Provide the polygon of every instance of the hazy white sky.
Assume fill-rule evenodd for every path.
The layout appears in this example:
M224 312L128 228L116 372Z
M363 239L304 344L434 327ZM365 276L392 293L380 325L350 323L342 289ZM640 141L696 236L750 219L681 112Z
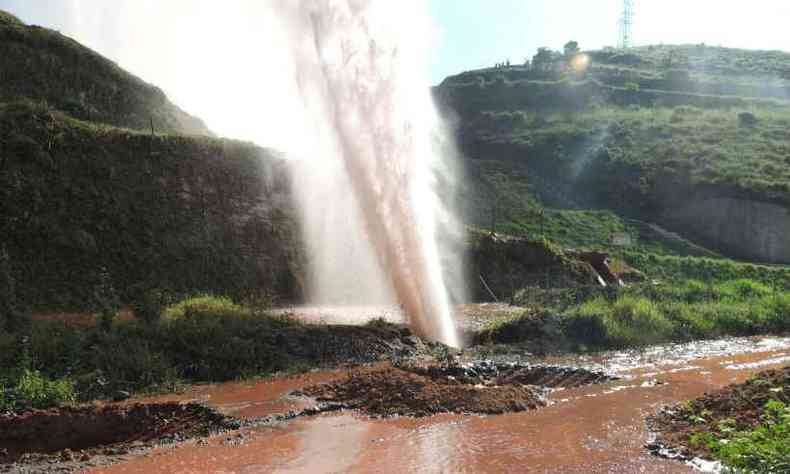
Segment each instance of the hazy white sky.
M436 81L461 70L472 69L508 59L515 63L532 56L538 47L543 46L559 49L569 40L575 40L588 49L617 44L618 22L622 8L622 0L431 0L431 10L439 33L440 43L432 65L432 78ZM635 0L634 40L638 44L701 43L751 49L778 49L790 52L790 0Z
M18 15L25 22L57 29L118 62L122 67L163 88L175 102L206 121L210 128L223 135L273 145L292 139L282 117L292 108L292 77L281 67L288 62L282 38L277 36L271 7L281 0L0 0L0 8ZM427 73L434 84L451 74L507 60L519 64L542 45L557 49L573 38L586 50L616 44L622 0L427 0L425 5L433 20L433 34L425 39ZM637 0L634 34L636 44L698 43L756 49L777 49L790 51L790 0ZM403 35L417 34L418 19L404 17L391 19L403 23Z
M451 74L508 59L515 63L532 56L539 46L548 46L559 50L570 38L579 41L585 49L617 44L618 22L622 0L428 0L438 36L431 57L431 79L436 82ZM637 0L634 33L636 44L681 43L698 43L755 49L778 49L790 52L790 0ZM105 22L102 37L89 37L79 29L99 16L89 10L101 9L111 11L119 8L116 0L0 0L0 8L13 12L27 22L60 29L64 33L88 40L91 47L115 57L119 48L134 46L118 35L121 30L111 22ZM214 4L228 6L240 0L225 0ZM84 4L81 10L73 10L73 4ZM209 35L222 34L221 29L205 33ZM121 10L115 20L124 21ZM141 24L139 31L145 35L145 25ZM158 10L166 7L151 9L152 16ZM408 25L404 25L404 33L408 35ZM168 0L157 2L166 6Z

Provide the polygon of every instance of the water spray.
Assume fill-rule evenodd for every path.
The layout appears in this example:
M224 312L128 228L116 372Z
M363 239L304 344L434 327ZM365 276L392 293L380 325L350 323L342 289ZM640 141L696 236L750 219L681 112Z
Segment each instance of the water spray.
M300 203L307 245L314 268L311 279L312 289L319 301L337 292L337 285L362 289L344 303L361 303L374 294L380 297L379 304L392 297L402 307L416 333L457 347L459 343L451 314L442 261L440 222L451 220L436 191L436 173L442 169L441 126L419 64L420 47L401 30L406 25L392 19L408 16L402 3L364 0L330 1L302 1L295 7L286 7L297 80L315 143L311 156L298 169L304 171L295 175L294 188ZM346 258L349 247L358 254L353 262ZM415 15L416 4L404 7L406 11Z

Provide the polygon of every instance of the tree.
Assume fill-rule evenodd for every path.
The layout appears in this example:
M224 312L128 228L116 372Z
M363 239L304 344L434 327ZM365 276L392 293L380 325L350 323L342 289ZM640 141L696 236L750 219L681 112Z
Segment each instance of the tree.
M545 47L540 47L532 60L533 68L539 71L548 72L552 70L554 66L555 58L555 54L549 48Z
M564 56L569 60L580 53L579 44L575 41L570 41L564 45Z

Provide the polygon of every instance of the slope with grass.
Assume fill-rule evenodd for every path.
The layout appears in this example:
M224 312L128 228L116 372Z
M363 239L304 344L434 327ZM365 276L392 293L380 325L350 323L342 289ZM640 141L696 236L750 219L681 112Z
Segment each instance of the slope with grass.
M0 102L27 99L44 102L79 119L138 129L154 128L159 131L206 135L211 134L201 120L188 114L169 101L162 91L127 72L111 61L58 32L37 26L26 25L10 14L0 10Z
M119 299L121 304L132 304L141 294L153 290L174 294L209 291L242 297L252 293L297 298L301 290L296 229L289 202L289 180L285 178L285 164L268 151L248 143L204 137L144 133L80 121L43 105L23 101L0 106L0 249L6 251L18 301L44 309L90 310L100 308L106 299Z
M458 136L472 179L479 180L482 191L470 207L491 210L493 203L529 187L530 195L519 204L528 206L537 201L546 207L611 209L622 215L656 223L728 256L764 262L790 262L790 104L789 54L700 47L660 47L590 52L594 65L583 75L559 68L549 71L520 67L471 71L446 79L435 91L444 111L458 119ZM490 193L486 190L494 179L510 188L509 192ZM491 213L475 212L483 226ZM500 220L508 221L510 216L500 215Z

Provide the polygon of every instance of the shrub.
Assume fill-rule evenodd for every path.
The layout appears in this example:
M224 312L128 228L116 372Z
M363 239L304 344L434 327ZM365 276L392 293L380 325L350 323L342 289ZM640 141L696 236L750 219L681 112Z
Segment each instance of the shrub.
M578 345L597 347L606 347L608 340L608 334L607 329L600 314L589 307L596 302L587 302L588 307L583 310L574 313L567 317L564 322L565 333L568 338Z
M234 303L233 301L226 297L218 297L210 295L201 295L194 297L188 298L166 308L163 313L165 320L171 321L176 319L202 317L241 317L249 315L250 311L246 308Z
M605 339L607 344L615 347L638 346L668 340L671 336L673 328L671 323L663 315L655 303L644 297L625 295L611 303L601 297L583 304L571 313L571 319L568 326L568 331L575 331L577 337L585 331L594 339ZM605 336L599 332L605 327Z
M703 338L713 337L717 335L717 329L714 321L698 310L698 306L684 302L669 302L661 306L665 315L674 325L673 333L674 337L681 340L691 340Z
M94 342L85 355L91 359L90 370L91 376L80 380L79 388L81 393L91 393L92 397L108 395L120 389L130 391L154 388L177 379L176 371L168 357L160 348L164 334L156 325L152 327L136 324L122 325L108 333L96 333Z
M97 272L96 281L93 290L94 309L99 313L101 326L106 332L112 325L112 323L121 307L121 302L113 285L111 276L105 267L100 267Z
M754 335L768 332L769 311L766 307L760 304L758 300L744 302L724 301L709 302L698 306L697 310L707 319L713 321L716 328L721 334L734 335Z
M139 291L131 305L134 315L138 318L146 322L151 323L158 321L160 318L163 310L167 304L169 299L168 295L163 290L155 289Z
M769 296L774 291L765 284L749 279L739 279L722 283L714 286L714 293L718 298L727 299L734 299L738 300L742 299Z
M615 301L610 312L604 320L608 330L610 338L615 345L643 345L667 340L672 330L671 324L662 314L655 303L645 298L629 296L624 296Z
M34 408L46 408L66 403L74 402L76 399L73 382L67 379L51 380L47 378L37 371L24 370L14 390L14 395L17 400L17 405L28 405Z
M740 126L747 127L752 127L757 125L758 121L757 117L753 114L749 112L743 112L738 114L738 121Z
M783 293L779 293L763 298L761 304L765 305L769 310L769 323L774 331L790 331L790 293L787 292Z
M624 89L629 92L639 92L640 90L640 85L637 83L632 82L628 82L624 84Z

